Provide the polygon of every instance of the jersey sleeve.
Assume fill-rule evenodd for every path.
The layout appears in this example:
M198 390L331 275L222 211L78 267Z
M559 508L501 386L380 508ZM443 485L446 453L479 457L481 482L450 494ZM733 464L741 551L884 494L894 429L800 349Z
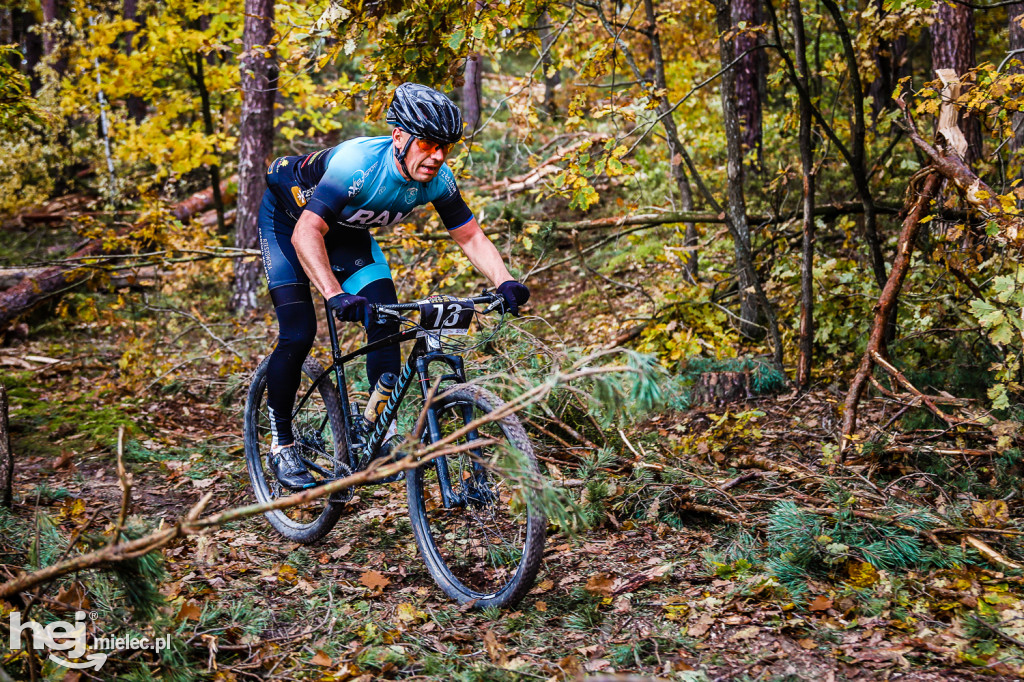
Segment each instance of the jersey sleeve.
M378 163L373 163L372 167L366 168L361 154L355 153L345 153L349 150L340 149L333 157L305 208L321 217L330 225L336 220L344 206L358 196L364 184L377 170Z
M446 228L450 231L463 226L471 220L474 216L462 196L456 184L453 173L447 165L442 165L437 177L430 184L431 193L430 200Z

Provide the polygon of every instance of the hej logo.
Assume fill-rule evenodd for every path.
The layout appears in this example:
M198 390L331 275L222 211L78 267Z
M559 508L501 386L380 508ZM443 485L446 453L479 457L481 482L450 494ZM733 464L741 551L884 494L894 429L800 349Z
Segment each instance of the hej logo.
M46 649L52 652L47 657L56 664L74 669L94 668L98 671L106 661L108 655L99 650L87 655L86 611L75 611L75 622L55 621L44 626L33 620L22 623L22 617L20 611L12 611L10 615L10 629L9 646L12 651L23 648L23 634L27 631L31 631L31 646L38 650ZM170 645L170 635L151 639L147 637L93 637L93 649L119 650L124 649L152 649L158 653ZM52 651L65 652L70 659L85 658L85 661L77 662L56 656Z

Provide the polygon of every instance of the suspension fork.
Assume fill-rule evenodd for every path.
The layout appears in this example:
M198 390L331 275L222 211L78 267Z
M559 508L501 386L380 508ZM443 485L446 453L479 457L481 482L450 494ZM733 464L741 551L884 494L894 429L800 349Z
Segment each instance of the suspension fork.
M450 381L466 383L463 357L435 352L425 353L421 346L422 338L417 345L418 353L414 352L414 356L410 358L410 363L415 359L416 367L425 404L430 396L431 382L429 367L431 363L440 362L446 364L451 371L440 376L440 383ZM437 472L443 507L448 508L466 506L466 495L457 493L453 489L447 456L440 456L432 460ZM440 427L436 408L431 404L426 407L426 426L425 441L435 442L441 439ZM481 475L486 473L484 468L479 464L480 454L479 449L474 449L474 482L479 483ZM472 406L465 406L461 409L463 420L468 425L472 420ZM475 429L466 434L467 440L472 441L479 437Z

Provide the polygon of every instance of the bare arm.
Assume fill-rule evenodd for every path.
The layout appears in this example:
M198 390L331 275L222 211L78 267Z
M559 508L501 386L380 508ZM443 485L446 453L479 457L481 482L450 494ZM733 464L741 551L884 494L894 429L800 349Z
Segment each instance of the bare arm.
M449 232L450 236L458 243L475 268L488 278L495 287L504 282L515 279L510 275L501 256L494 245L484 233L475 218L462 226Z
M295 249L302 267L318 291L327 299L343 292L331 268L324 240L324 236L329 228L325 221L318 215L309 211L304 211L296 224L291 239L291 243Z

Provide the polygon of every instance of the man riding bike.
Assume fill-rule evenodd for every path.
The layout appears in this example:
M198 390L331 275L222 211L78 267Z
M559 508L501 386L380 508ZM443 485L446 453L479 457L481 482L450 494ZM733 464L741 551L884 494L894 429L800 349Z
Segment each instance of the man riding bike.
M341 320L364 323L369 344L398 332L398 322L381 323L369 317L369 304L397 304L397 294L388 263L368 229L397 223L417 206L432 203L449 233L479 272L489 279L514 315L530 296L527 287L512 278L495 246L490 242L463 199L444 157L463 136L462 112L446 96L426 86L406 83L396 89L385 118L394 127L390 136L351 139L331 148L304 155L277 158L270 166L258 221L261 249L269 288L279 325L279 340L269 360L267 388L272 432L271 465L280 483L292 491L316 485L294 446L291 417L303 361L311 349L316 331L315 311L309 286L311 282L327 301L330 311ZM367 354L367 376L371 389L385 373L400 372L400 347L392 345Z

